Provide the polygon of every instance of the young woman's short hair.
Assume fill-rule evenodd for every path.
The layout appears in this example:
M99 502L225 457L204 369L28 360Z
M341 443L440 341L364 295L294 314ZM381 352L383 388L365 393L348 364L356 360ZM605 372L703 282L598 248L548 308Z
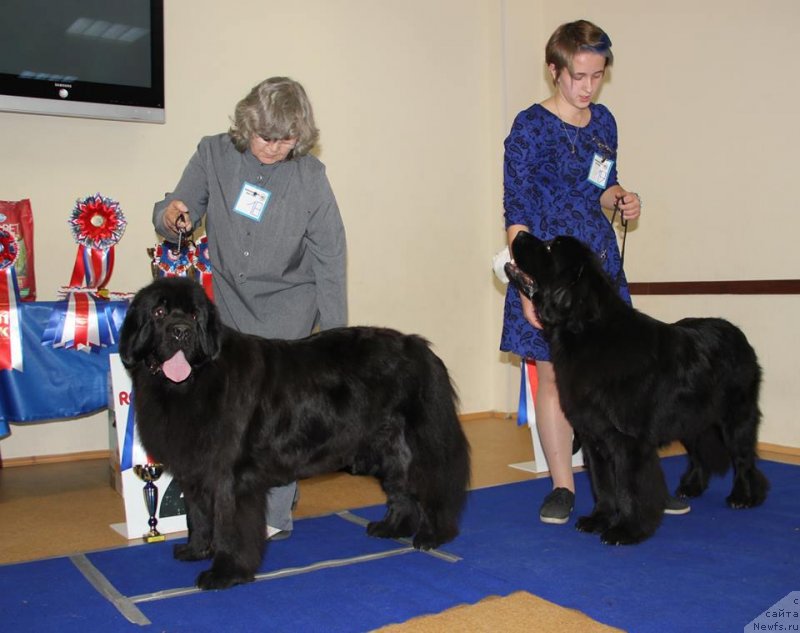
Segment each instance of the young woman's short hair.
M311 150L318 140L319 132L315 125L312 107L304 89L301 84L287 77L273 77L263 81L254 87L236 106L229 133L237 149L242 152L248 148L254 134L269 140L298 139L290 157L303 156Z
M545 53L545 61L548 66L554 65L556 79L565 68L572 74L572 64L574 56L581 52L592 52L604 56L606 68L613 63L613 54L611 50L611 41L609 37L601 28L586 20L579 20L574 22L562 24L553 33L547 43Z

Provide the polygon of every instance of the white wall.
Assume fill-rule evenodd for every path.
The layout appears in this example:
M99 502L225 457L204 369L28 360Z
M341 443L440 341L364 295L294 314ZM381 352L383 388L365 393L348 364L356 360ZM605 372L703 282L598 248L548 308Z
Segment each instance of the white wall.
M171 0L166 3L167 124L153 125L0 113L0 199L31 198L35 212L37 280L41 299L51 299L68 277L76 251L66 221L75 199L98 191L119 201L130 225L118 249L112 289L134 291L149 280L146 249L156 242L149 219L153 203L174 185L201 135L226 130L234 103L262 78L283 73L302 81L312 99L321 131L320 158L325 162L344 217L349 239L349 294L351 323L388 325L427 336L450 368L459 388L464 413L515 408L517 368L497 351L503 297L488 268L492 254L503 244L501 145L515 112L549 95L543 64L544 41L559 23L586 16L610 32L617 61L600 97L618 117L621 141L620 170L625 184L643 194L644 217L629 236L626 264L630 281L799 277L793 246L799 223L791 185L798 137L792 110L800 92L790 73L796 54L791 29L800 15L800 6L792 0L643 3L633 0L608 0L601 4L575 0L365 0L240 0L232 6L210 0ZM764 441L800 446L794 425L797 343L784 334L800 314L798 302L790 298L747 298L742 323L756 344L765 366ZM106 413L75 421L12 426L12 435L0 441L4 459L107 448ZM670 297L636 302L657 316L688 315L694 310L738 318L740 309L724 299Z
M550 93L542 78L543 50L550 33L563 22L585 17L603 27L612 38L615 62L599 98L617 117L620 134L619 171L623 185L643 195L643 216L628 234L625 265L629 281L800 279L796 244L800 223L794 185L800 132L794 123L800 88L789 71L798 58L794 32L800 13L800 4L792 0L769 0L758 4L745 0L677 0L667 3L645 3L632 0L610 0L600 3L578 0L541 1L507 0L508 22L522 30L528 24L540 65L532 67L529 79L517 72L507 93L514 106L526 92L515 83L520 79L539 102ZM764 369L762 441L796 447L800 446L800 432L795 422L800 403L798 386L800 346L792 326L800 320L800 300L796 296L705 296L633 297L636 307L668 322L689 315L724 316L742 327L757 350ZM530 59L530 42L515 38L507 59Z
M493 296L486 258L492 248L496 179L485 173L498 165L499 15L496 2L451 0L387 2L364 0L305 0L293 4L268 0L241 0L231 5L209 0L171 0L166 3L166 74L167 124L151 125L0 113L0 133L6 149L0 157L2 199L31 198L36 218L37 278L41 299L54 298L57 287L67 282L75 251L66 222L75 199L98 191L119 201L129 223L120 245L111 289L134 291L149 281L146 251L156 240L150 221L152 204L174 185L201 135L227 130L234 104L256 83L269 75L290 75L304 84L314 105L321 136L320 157L326 165L348 231L350 323L385 325L427 336L448 365L459 388L464 412L493 409L492 377L495 366ZM86 451L107 445L103 415L75 422L12 426L12 434L0 442L4 458L76 451L74 438Z

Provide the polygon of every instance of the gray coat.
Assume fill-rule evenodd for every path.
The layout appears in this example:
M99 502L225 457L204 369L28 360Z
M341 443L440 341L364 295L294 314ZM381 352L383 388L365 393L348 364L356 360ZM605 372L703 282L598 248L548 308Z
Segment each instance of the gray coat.
M296 339L310 334L315 325L325 329L346 325L346 247L345 232L337 204L322 163L311 155L264 166L250 151L238 152L227 133L201 139L175 190L154 206L153 221L156 231L169 239L176 239L163 225L162 218L167 205L174 199L183 201L189 209L192 223L195 227L205 218L213 276L214 299L224 323L240 331L269 338ZM246 182L269 193L269 199L259 221L238 213L234 209Z

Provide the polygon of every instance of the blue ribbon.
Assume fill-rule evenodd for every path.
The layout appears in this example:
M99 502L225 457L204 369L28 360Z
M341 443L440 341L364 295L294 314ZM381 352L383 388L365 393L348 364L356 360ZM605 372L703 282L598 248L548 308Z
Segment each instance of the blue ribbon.
M521 382L517 422L519 426L528 425L527 393L527 362L523 359L521 363Z
M129 406L122 452L120 459L120 468L122 472L133 467L133 452L134 430L135 421L134 398L133 391L130 391Z

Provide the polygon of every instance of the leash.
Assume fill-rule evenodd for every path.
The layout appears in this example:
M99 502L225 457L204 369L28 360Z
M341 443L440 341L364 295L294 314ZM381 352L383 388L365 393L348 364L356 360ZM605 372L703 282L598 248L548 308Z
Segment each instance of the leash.
M622 240L620 250L620 269L616 280L616 284L618 287L624 271L624 263L626 242L628 226L628 220L624 218L620 209L620 204L624 196L620 196L616 198L611 219L611 224L613 225L617 215L619 212L620 222L623 229Z
M620 265L622 270L624 264L625 250L628 225L628 220L624 218L620 209L620 204L623 198L622 196L616 197L611 220L611 224L613 225L617 215L619 212L620 221L623 231L621 249L620 248L621 260Z

